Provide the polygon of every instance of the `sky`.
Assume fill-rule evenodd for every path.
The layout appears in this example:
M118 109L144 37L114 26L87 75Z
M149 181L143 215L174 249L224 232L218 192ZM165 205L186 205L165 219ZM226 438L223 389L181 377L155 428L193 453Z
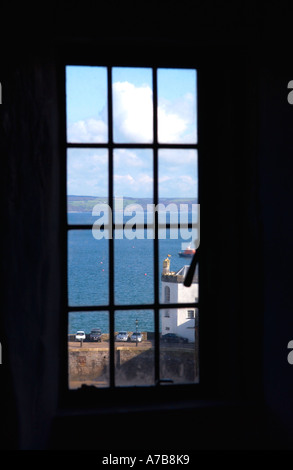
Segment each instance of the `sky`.
M108 143L107 91L107 69L103 67L67 66L66 73L67 140L71 143ZM148 68L113 67L112 72L113 130L113 139L115 143L153 143L153 107L152 70ZM158 69L158 142L163 143L197 143L196 88L196 71L185 69ZM106 147L97 149L68 149L67 158L67 195L107 196L108 188L108 152ZM114 197L153 197L153 156L152 149L123 148L114 150ZM159 197L187 197L193 198L197 196L197 151L193 149L161 149L158 154L159 164Z

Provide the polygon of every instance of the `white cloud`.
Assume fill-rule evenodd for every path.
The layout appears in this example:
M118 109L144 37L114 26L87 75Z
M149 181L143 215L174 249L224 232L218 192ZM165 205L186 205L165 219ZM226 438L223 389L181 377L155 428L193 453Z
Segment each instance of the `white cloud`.
M195 97L190 93L188 93L179 100L174 101L163 100L159 100L158 113L158 138L159 142L170 143L190 143L195 142L196 138L195 117Z
M116 149L114 153L114 188L116 195L131 196L139 196L143 194L146 197L152 195L152 181L153 157L151 149Z
M113 98L114 136L115 142L128 142L135 143L152 141L153 123L153 104L152 89L147 85L137 86L125 81L113 83ZM114 185L115 193L125 196L151 196L153 180L152 175L152 150L118 149L114 151ZM159 141L166 143L183 143L194 142L196 137L195 120L195 96L189 93L180 100L172 101L160 101L158 111L158 123ZM159 151L160 183L159 191L161 195L184 195L195 192L196 186L196 175L191 178L190 169L196 173L196 166L197 153L193 150L176 151L164 149ZM70 172L68 179L71 194L91 192L100 195L107 192L106 184L107 176L107 154L91 153L88 159L84 154L70 160ZM78 121L68 125L68 142L106 143L108 139L108 132L105 108L97 119L92 118ZM82 186L86 186L87 192L81 190Z
M107 126L102 119L89 119L85 120L81 120L69 125L68 130L67 137L69 142L77 142L81 143L83 142L96 143L100 143L107 142L108 138L107 131Z
M137 87L128 82L117 82L113 84L113 106L114 128L114 136L116 141L143 142L152 142L153 125L152 92L150 87L146 85L139 87Z
M196 165L197 159L197 154L196 150L192 149L176 149L178 150L170 149L160 149L159 152L159 161L168 166L169 168L174 165L176 166L188 168L189 165L192 166Z
M170 181L171 180L173 179L169 176L161 176L163 177L159 177L159 184L162 184Z
M187 175L178 176L174 175L173 177L169 177L163 178L160 182L159 193L160 197L196 197L197 193L197 182L196 178L192 178Z
M139 176L138 182L139 182L140 184L149 185L153 183L153 178L146 174Z
M134 84L125 81L113 83L113 107L114 129L114 139L116 142L147 143L152 141L153 133L153 103L152 90L148 85L136 86ZM194 142L196 137L195 120L195 98L193 94L188 93L179 100L173 102L165 100L160 100L158 110L158 130L160 142L171 143ZM105 108L98 119L88 118L90 119L82 120L68 124L68 142L76 142L102 143L108 140L106 115Z
M117 142L151 142L153 130L153 102L152 91L150 87L146 85L138 87L128 82L117 82L113 84L113 113L115 126L114 133ZM191 142L195 142L195 103L194 96L188 92L182 99L173 102L162 100L158 108L158 127L159 141L172 143Z
M107 155L107 151L94 149L69 149L67 163L67 186L69 195L82 195L103 196L107 194L107 177L106 177L108 165Z
M137 152L133 150L123 149L116 149L114 152L114 167L119 169L120 167L125 169L126 168L141 168L145 166L145 162L143 158L138 156Z
M158 136L160 142L177 143L181 141L181 135L186 131L187 125L185 121L181 117L174 113L168 112L164 109L160 108L158 110Z
M129 174L125 175L116 175L118 174L114 175L114 181L119 184L129 184L131 185L135 183L135 179L130 175Z
M116 196L121 196L125 197L129 196L134 197L134 196L145 197L151 197L152 193L153 185L152 187L153 181L152 177L146 174L142 173L138 173L133 176L129 174L124 175L118 174L114 174L114 191Z

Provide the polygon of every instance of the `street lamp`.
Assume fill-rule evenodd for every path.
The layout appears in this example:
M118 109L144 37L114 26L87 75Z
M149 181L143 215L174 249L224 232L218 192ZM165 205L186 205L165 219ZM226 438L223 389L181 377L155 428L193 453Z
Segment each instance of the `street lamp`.
M138 320L136 319L135 323L136 321L136 348L138 344Z

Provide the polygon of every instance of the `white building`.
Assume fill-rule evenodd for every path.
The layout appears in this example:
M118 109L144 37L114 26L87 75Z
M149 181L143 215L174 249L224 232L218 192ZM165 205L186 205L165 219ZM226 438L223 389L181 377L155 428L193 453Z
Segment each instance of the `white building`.
M183 266L178 272L170 272L170 259L166 258L163 263L163 271L161 277L162 288L161 293L161 299L162 303L192 303L198 301L198 275L196 270L191 287L185 287L183 284L189 266L187 265ZM198 320L198 313L196 308L169 308L167 307L161 311L162 336L168 333L174 333L186 338L191 342L195 342L195 330Z

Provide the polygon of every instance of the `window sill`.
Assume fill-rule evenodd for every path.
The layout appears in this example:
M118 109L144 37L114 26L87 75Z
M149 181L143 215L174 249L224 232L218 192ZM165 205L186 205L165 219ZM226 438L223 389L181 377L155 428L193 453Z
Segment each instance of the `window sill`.
M124 406L105 406L83 409L72 408L60 409L54 421L51 446L54 450L55 448L90 449L105 452L119 449L125 452L127 449L145 451L156 450L160 449L165 452L169 449L174 452L178 449L201 450L246 449L270 446L270 439L266 434L266 415L263 403L222 400L173 400L164 404L157 402Z
M166 384L159 387L118 387L114 389L100 389L90 386L84 386L76 390L70 390L60 405L58 415L63 416L94 415L120 413L138 413L162 411L169 411L194 409L207 409L229 407L228 408L246 406L250 402L238 399L233 400L231 399L203 398L209 395L203 391L200 384L176 385L170 385Z

